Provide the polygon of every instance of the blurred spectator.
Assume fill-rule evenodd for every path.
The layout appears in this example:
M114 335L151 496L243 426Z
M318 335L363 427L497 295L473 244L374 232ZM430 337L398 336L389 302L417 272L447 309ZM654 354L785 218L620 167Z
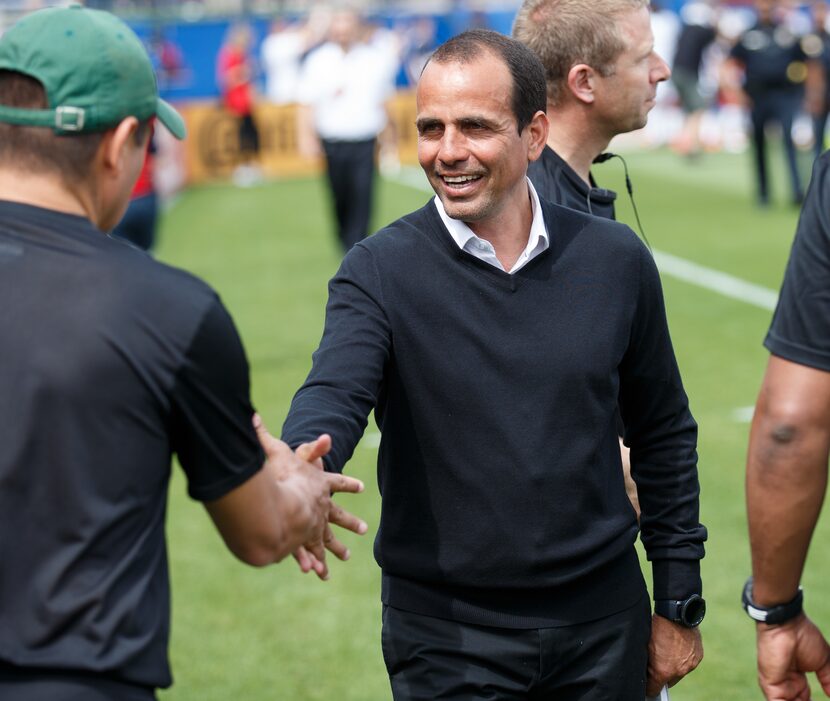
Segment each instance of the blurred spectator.
M234 172L233 179L238 186L249 186L259 180L259 170L256 163L259 152L259 132L253 115L254 103L254 89L253 80L255 72L249 53L252 38L250 28L242 23L230 27L225 44L221 47L217 60L217 79L220 89L224 108L235 117L238 123L239 152L240 164Z
M159 27L154 30L148 47L148 51L158 78L159 88L162 91L169 89L180 83L186 68L182 50L175 42L165 35L163 29Z
M755 15L753 10L732 8L722 4L717 26L717 37L710 50L705 53L700 73L700 86L715 97L717 107L715 111L705 113L701 126L701 140L707 150L723 149L732 153L740 153L745 151L749 141L747 121L746 97L742 87L744 73L741 65L730 57L732 49L742 34L755 23Z
M155 243L158 214L158 199L154 179L155 157L156 152L154 134L147 140L147 150L142 168L131 194L130 201L125 213L121 220L111 232L114 237L126 240L144 250L151 250Z
M766 207L770 198L765 133L768 124L775 122L781 126L790 177L793 204L800 204L804 198L792 134L793 122L802 102L806 75L806 55L798 36L775 16L776 0L755 0L757 21L750 29L742 34L731 52L732 59L742 66L744 72L743 89L749 101L756 172L758 204Z
M321 43L328 28L329 14L324 8L314 8L306 21L292 23L282 19L275 21L272 26L270 34L263 41L261 49L261 59L266 78L266 98L274 104L288 104L296 102L303 61L310 51Z
M811 15L813 23L812 33L805 40L804 45L805 51L811 59L808 63L807 96L807 108L813 120L814 151L816 159L824 151L824 139L830 106L830 48L830 34L827 29L828 11L828 2L824 0L814 0L811 4Z
M717 16L714 7L714 0L688 2L681 11L682 26L675 51L672 72L672 77L685 118L683 128L674 146L677 151L685 155L694 156L700 153L700 127L707 103L700 89L700 72L704 53L717 36L716 26Z
M300 152L309 157L325 156L328 182L332 195L339 239L345 252L368 234L375 169L375 150L378 137L388 124L386 101L393 94L397 60L388 40L375 41L375 35L367 37L363 20L355 10L338 10L333 16L327 42L309 55L303 68L298 98L302 106L298 113L298 131Z
M416 85L421 72L429 57L438 45L436 24L434 18L423 16L414 19L402 32L404 45L402 61L408 85Z

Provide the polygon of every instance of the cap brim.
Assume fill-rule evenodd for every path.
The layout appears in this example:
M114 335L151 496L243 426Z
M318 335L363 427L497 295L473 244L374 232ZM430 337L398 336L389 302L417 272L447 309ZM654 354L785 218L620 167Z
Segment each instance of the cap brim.
M157 104L157 109L156 114L158 119L171 133L175 137L180 140L184 139L187 131L184 120L180 114L167 102L159 98Z

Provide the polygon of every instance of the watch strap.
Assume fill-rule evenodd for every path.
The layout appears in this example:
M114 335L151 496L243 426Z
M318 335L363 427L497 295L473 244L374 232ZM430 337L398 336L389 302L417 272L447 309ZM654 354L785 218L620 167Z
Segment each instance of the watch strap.
M684 600L654 600L654 612L659 615L669 620L677 623L681 623L681 611Z
M742 605L747 614L755 621L771 625L784 623L798 616L803 610L803 591L800 586L794 598L785 603L769 607L760 606L753 601L752 592L753 578L749 577L744 587L742 597Z
M705 600L699 594L693 594L684 600L662 599L654 601L654 612L658 615L685 627L693 628L698 626L705 616L706 608Z

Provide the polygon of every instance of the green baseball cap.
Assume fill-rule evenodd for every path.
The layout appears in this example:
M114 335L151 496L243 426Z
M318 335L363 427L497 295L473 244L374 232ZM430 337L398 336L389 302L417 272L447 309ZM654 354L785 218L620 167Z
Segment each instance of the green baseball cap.
M49 109L24 109L0 105L0 121L17 125L50 127L58 134L99 132L116 125L130 115L142 120L156 116L176 138L183 139L186 134L184 120L172 106L159 98L156 80L150 59L141 41L123 21L106 12L77 6L43 9L23 17L0 37L0 68L25 74L39 81L45 88Z

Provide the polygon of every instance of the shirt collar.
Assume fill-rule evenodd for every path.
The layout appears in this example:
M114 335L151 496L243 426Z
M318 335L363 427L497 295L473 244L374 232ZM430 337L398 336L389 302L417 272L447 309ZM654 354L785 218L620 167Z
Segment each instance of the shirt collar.
M533 217L527 245L513 269L514 272L531 258L547 249L549 245L549 237L546 227L538 195L531 181L526 178L532 209ZM439 197L436 195L433 200L440 217L455 243L463 250L467 250L471 241L484 241L473 232L464 222L449 217ZM502 267L498 263L496 267Z

